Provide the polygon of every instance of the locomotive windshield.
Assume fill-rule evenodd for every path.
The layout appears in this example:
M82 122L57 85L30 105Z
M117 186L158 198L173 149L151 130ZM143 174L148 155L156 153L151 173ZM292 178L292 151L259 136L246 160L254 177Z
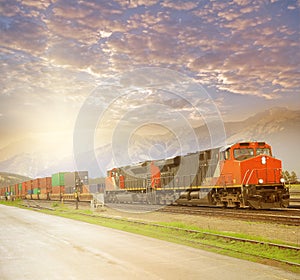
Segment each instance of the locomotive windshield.
M237 160L244 160L249 158L254 157L254 150L251 148L236 148L238 149L234 149L234 158Z
M256 151L256 155L266 155L271 156L271 152L269 148L257 148Z
M271 150L268 148L257 148L254 155L254 150L253 148L238 148L234 149L234 157L235 159L241 161L250 158L254 157L255 154L256 156L261 155L273 156L271 154Z

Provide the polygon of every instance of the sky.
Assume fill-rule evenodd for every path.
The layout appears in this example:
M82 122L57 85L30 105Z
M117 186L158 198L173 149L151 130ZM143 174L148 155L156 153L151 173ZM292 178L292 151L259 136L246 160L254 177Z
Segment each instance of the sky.
M243 120L259 111L278 106L282 106L292 110L300 110L300 0L234 0L228 1L206 0L193 1L125 0L108 1L92 0L79 1L63 0L0 0L1 87L0 94L0 148L27 137L56 138L60 149L69 148L72 144L75 129L87 122L93 123L89 129L100 130L100 138L110 141L105 127L118 127L135 119L143 120L136 123L133 131L148 131L140 128L148 124L149 129L158 132L170 127L164 121L168 118L172 121L182 117L183 122L193 127L208 121L204 116L207 109L221 121ZM94 120L88 120L87 113L89 109L97 111ZM193 95L195 88L199 89L199 97ZM206 107L207 99L211 104ZM183 84L191 86L186 89ZM114 128L110 135L116 133Z

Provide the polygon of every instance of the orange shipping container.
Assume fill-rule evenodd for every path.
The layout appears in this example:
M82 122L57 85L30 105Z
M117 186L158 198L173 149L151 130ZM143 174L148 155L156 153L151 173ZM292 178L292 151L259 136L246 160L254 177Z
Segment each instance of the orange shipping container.
M5 194L5 189L6 188L2 187L0 189L0 196L4 196Z
M19 190L18 185L20 184L15 184L14 187L14 193L17 197L19 194Z
M30 181L26 181L22 183L22 195L25 195L29 192L27 191L31 191L31 179Z
M52 178L50 177L46 177L44 178L40 178L39 181L40 186L41 194L51 193L52 189Z
M40 181L40 179L39 178L37 179L32 180L32 189L39 188L40 186L39 187L40 183L39 179Z
M52 194L60 194L64 193L64 186L52 186Z
M82 188L82 192L80 192L86 194L89 193L89 186L87 185L83 185Z
M21 194L24 195L26 194L26 182L22 182L22 187Z
M32 194L34 188L33 187L34 181L36 180L30 180L30 188L29 188L31 191Z
M30 190L31 190L31 180L25 182L25 187L26 193Z

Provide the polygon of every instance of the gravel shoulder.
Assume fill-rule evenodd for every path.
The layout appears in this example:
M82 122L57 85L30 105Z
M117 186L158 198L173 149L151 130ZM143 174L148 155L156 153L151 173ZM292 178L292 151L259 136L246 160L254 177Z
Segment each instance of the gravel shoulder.
M144 220L154 222L167 222L182 223L199 227L203 229L234 233L244 234L257 237L265 238L271 240L278 240L284 242L292 243L297 246L300 246L300 227L261 222L252 222L222 217L210 217L191 215L155 212L141 213L134 213L126 212L106 207L99 211L105 215L109 215L141 220Z

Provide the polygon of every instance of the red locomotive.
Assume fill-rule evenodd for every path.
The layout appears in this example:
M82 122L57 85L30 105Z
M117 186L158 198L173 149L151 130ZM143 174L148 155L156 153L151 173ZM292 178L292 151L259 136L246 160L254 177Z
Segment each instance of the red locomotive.
M105 202L122 203L140 203L167 204L174 202L185 205L211 205L227 207L248 207L257 209L284 208L289 206L289 191L286 187L282 175L281 161L272 156L271 146L263 142L243 142L232 145L198 152L163 160L146 161L135 165L113 168L107 172Z

